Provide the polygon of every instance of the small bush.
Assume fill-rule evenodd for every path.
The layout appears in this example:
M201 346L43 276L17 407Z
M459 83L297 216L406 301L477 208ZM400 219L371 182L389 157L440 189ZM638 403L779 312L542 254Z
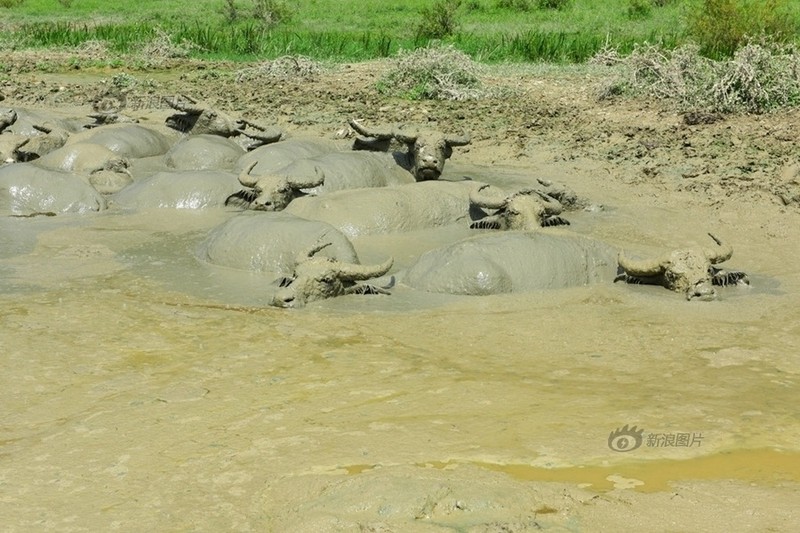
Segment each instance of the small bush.
M234 23L240 19L240 13L239 8L234 0L225 0L223 5L219 9L219 11L223 16L226 22L231 24Z
M416 27L415 34L418 39L441 39L453 35L457 31L459 24L457 16L457 12L461 5L462 0L437 0L435 3L420 10L420 20Z
M159 66L171 59L187 58L193 50L197 48L196 44L186 41L182 41L178 43L173 42L172 37L161 28L155 28L155 37L150 41L144 44L140 53L146 65L152 66Z
M651 0L630 0L627 9L627 16L631 19L642 19L647 17L651 14L652 8L652 4Z
M451 46L435 46L419 49L412 52L401 51L395 59L393 67L378 83L378 90L385 94L416 99L465 100L479 98L487 94L481 87L479 76L479 66L467 55Z
M770 110L800 105L800 51L794 45L762 44L750 43L739 49L731 59L714 60L701 55L698 45L686 45L670 52L651 45L639 46L623 62L623 78L607 89L606 94L618 94L622 92L641 94L673 101L681 110L728 113L735 112L762 113Z
M702 53L714 58L731 57L748 39L766 34L772 40L781 41L792 37L796 30L796 23L790 15L789 0L698 0L689 10L687 16L687 27L689 35L700 45Z
M248 17L260 23L270 27L290 21L294 14L292 8L283 0L253 0L248 12L242 9L236 0L225 0L218 9L227 23L231 24Z
M237 82L264 80L285 80L312 79L317 77L324 69L320 63L304 56L283 56L274 60L265 62L258 66L239 70L236 74L236 78Z
M504 9L518 11L529 11L533 10L536 4L537 0L496 0L496 4L495 4L498 9Z
M11 8L19 6L23 4L25 0L0 0L0 8Z
M567 8L571 0L536 0L537 6L540 9L554 9L559 10Z
M293 11L284 0L253 0L252 16L256 20L270 27L283 23L289 22L293 16Z

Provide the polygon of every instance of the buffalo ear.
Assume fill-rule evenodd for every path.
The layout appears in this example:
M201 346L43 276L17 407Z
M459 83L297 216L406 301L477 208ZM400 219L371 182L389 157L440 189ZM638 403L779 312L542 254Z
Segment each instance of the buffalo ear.
M712 284L718 286L741 285L749 285L750 283L746 273L739 271L730 271L722 269L717 269L713 267L711 269L711 276Z
M277 278L271 283L281 288L289 286L294 280L293 279L293 278L288 277L285 276Z
M561 225L570 225L569 221L559 216L552 216L545 218L542 222L542 227L551 227Z
M369 284L358 284L348 290L348 294L371 295L383 294L387 295L391 293L385 288Z
M257 197L257 193L251 190L241 190L227 197L224 203L225 207L229 205L242 208L247 208Z

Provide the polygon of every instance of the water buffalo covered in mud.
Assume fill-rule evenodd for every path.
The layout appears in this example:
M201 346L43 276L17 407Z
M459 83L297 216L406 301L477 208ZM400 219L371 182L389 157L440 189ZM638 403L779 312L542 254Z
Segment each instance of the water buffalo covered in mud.
M320 156L325 154L343 150L344 146L325 139L312 137L293 137L259 147L241 156L234 169L240 171L250 168L250 173L255 176L265 176L277 172L296 161Z
M276 172L269 174L252 174L257 167L247 167L242 182L246 188L227 200L229 204L257 210L276 210L275 206L288 204L297 194L297 187L292 191L282 191L286 182L308 183L315 184L302 190L303 194L321 194L350 189L382 187L414 183L414 178L407 170L396 164L392 155L380 152L354 151L338 151L311 158L297 160Z
M106 201L98 191L78 175L63 171L44 169L29 163L19 163L0 167L0 211L16 215L27 215L39 213L81 213L99 211L106 207Z
M409 171L417 181L434 180L441 176L446 161L451 155L454 147L464 146L470 143L470 135L446 135L438 132L414 133L395 128L367 128L355 120L350 119L349 123L352 129L366 138L356 140L355 148L388 150L393 140L406 146L405 154L395 154L398 164Z
M178 170L232 170L240 157L246 153L245 149L230 138L207 134L186 136L173 145L164 156L164 163L169 167Z
M382 263L374 265L365 265L341 261L327 257L315 256L319 252L332 244L328 242L313 247L299 256L291 275L280 278L277 282L279 287L270 303L274 306L287 308L292 307L300 307L312 301L353 294L388 294L387 288L358 282L382 276L391 269L393 262L392 257Z
M272 174L257 176L251 174L252 169L257 165L259 161L252 161L239 175L238 180L245 188L234 193L226 198L225 205L230 205L262 211L281 211L293 200L306 195L303 189L309 189L321 185L324 181L324 175L318 173L314 176L309 178L287 175Z
M470 181L426 181L390 187L345 190L317 196L308 196L296 199L286 208L287 212L303 218L327 222L350 237L373 234L383 234L405 232L454 224L471 219L469 200L470 191L478 185Z
M89 142L103 146L122 157L131 158L142 158L164 155L180 137L161 128L151 127L133 123L113 124L91 129L71 136L67 144L79 142Z
M111 196L109 204L127 209L151 209L155 208L198 209L217 207L222 207L226 196L238 188L238 182L234 173L218 170L186 170L182 171L163 171L138 180Z
M584 237L560 233L526 232L509 232L481 234L425 253L406 271L402 280L405 285L421 291L461 295L484 295L515 292L523 292L579 286L606 281L610 283L617 274L616 251L609 245Z
M178 112L166 118L166 126L180 132L195 135L210 135L224 137L237 137L242 143L243 147L249 150L265 144L274 143L281 139L283 132L276 128L263 126L243 118L235 118L224 112L199 101L187 95L177 95L171 98L163 99L167 104Z
M342 190L391 186L438 179L441 175L446 160L451 156L453 147L467 145L470 141L468 135L448 136L441 134L412 134L397 129L369 130L352 119L349 124L358 133L367 137L358 139L354 144L355 151L337 150L303 158L295 158L284 167L277 168L273 162L269 171L264 164L264 157L260 155L258 165L251 164L256 154L245 156L240 162L248 174L242 182L244 189L227 200L229 204L257 210L278 210L288 205L291 200L305 193L312 194L329 193ZM390 152L392 141L399 142L406 147L406 151ZM299 187L286 187L289 182L316 184L301 191ZM275 149L281 145L284 141L274 145Z
M212 264L241 270L272 273L276 276L292 276L298 259L307 251L322 243L331 243L320 251L318 255L346 263L358 263L359 259L353 246L346 236L331 226L322 222L305 220L281 212L257 214L253 213L242 213L212 230L198 249L198 257L207 262Z
M521 230L531 230L541 227L546 227L560 225L570 225L567 220L559 216L564 209L559 201L535 188L523 189L507 196L494 196L488 195L483 191L490 186L486 185L471 191L469 199L472 205L485 209L496 210L493 214L472 223L470 227L474 229Z
M687 300L710 300L717 297L716 286L739 285L748 285L749 281L745 272L724 270L714 266L730 259L733 253L733 247L709 233L716 246L712 247L696 247L671 251L658 257L642 260L630 258L620 251L618 261L622 272L615 281L623 281L628 283L658 285L684 294Z

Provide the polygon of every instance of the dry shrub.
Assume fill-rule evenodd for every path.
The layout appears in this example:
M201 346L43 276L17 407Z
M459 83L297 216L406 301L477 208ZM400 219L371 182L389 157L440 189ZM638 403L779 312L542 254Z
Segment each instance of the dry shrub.
M155 28L155 35L154 39L144 44L139 54L144 63L150 67L162 65L172 59L178 59L187 58L190 54L197 46L193 43L185 41L178 43L173 42L172 37L160 28Z
M617 94L624 92L646 95L675 102L680 109L709 112L741 112L760 113L774 109L800 105L800 53L795 46L789 45L750 43L739 49L732 59L716 61L701 55L699 45L688 45L669 51L650 45L639 46L622 63L622 75L606 93Z
M737 50L732 60L727 62L722 76L716 80L712 89L714 101L721 110L736 110L741 109L752 112L760 112L772 109L800 105L800 52L795 45L780 46L776 45L767 46L756 44L749 44Z
M414 99L461 100L476 99L489 95L482 87L480 79L480 66L467 55L451 46L452 45L421 48L414 51L400 51L393 62L393 66L389 71L378 83L379 91L386 94Z
M109 43L107 41L99 40L88 40L75 47L75 52L80 58L85 59L98 61L106 59L111 55Z
M300 79L307 80L316 78L324 69L322 64L304 56L288 56L283 56L271 61L266 61L255 67L248 68L237 71L236 78L239 82L245 81L262 80L266 79L273 80L283 80Z

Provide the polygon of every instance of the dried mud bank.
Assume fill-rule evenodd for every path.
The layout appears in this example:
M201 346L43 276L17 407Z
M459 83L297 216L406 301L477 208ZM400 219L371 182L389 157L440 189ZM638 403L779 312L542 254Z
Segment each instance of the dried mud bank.
M576 213L569 231L593 236L642 256L705 241L710 230L734 245L732 265L751 274L752 289L726 289L720 302L689 302L661 288L609 284L542 293L469 298L415 307L401 297L341 298L297 311L269 309L258 303L259 280L233 272L211 278L190 253L205 233L231 216L229 212L112 214L5 219L0 226L3 342L0 381L3 527L10 531L184 530L293 531L593 531L647 526L666 531L794 530L800 473L797 391L800 366L800 225L797 111L698 123L651 101L598 101L604 71L497 70L489 83L513 86L516 96L473 102L411 102L381 97L373 88L385 63L345 65L311 79L241 83L225 65L183 65L170 72L133 74L155 81L128 94L130 114L152 124L164 119L159 97L182 92L265 124L333 139L352 116L376 123L428 123L443 131L470 131L474 140L449 161L446 173L516 185L540 177L564 183L602 209ZM18 73L1 81L2 107L24 106L83 115L114 73ZM694 435L692 446L648 446L624 453L609 449L609 434L627 423L652 435ZM361 238L354 243L362 258L378 260L387 245L415 251L426 236Z

